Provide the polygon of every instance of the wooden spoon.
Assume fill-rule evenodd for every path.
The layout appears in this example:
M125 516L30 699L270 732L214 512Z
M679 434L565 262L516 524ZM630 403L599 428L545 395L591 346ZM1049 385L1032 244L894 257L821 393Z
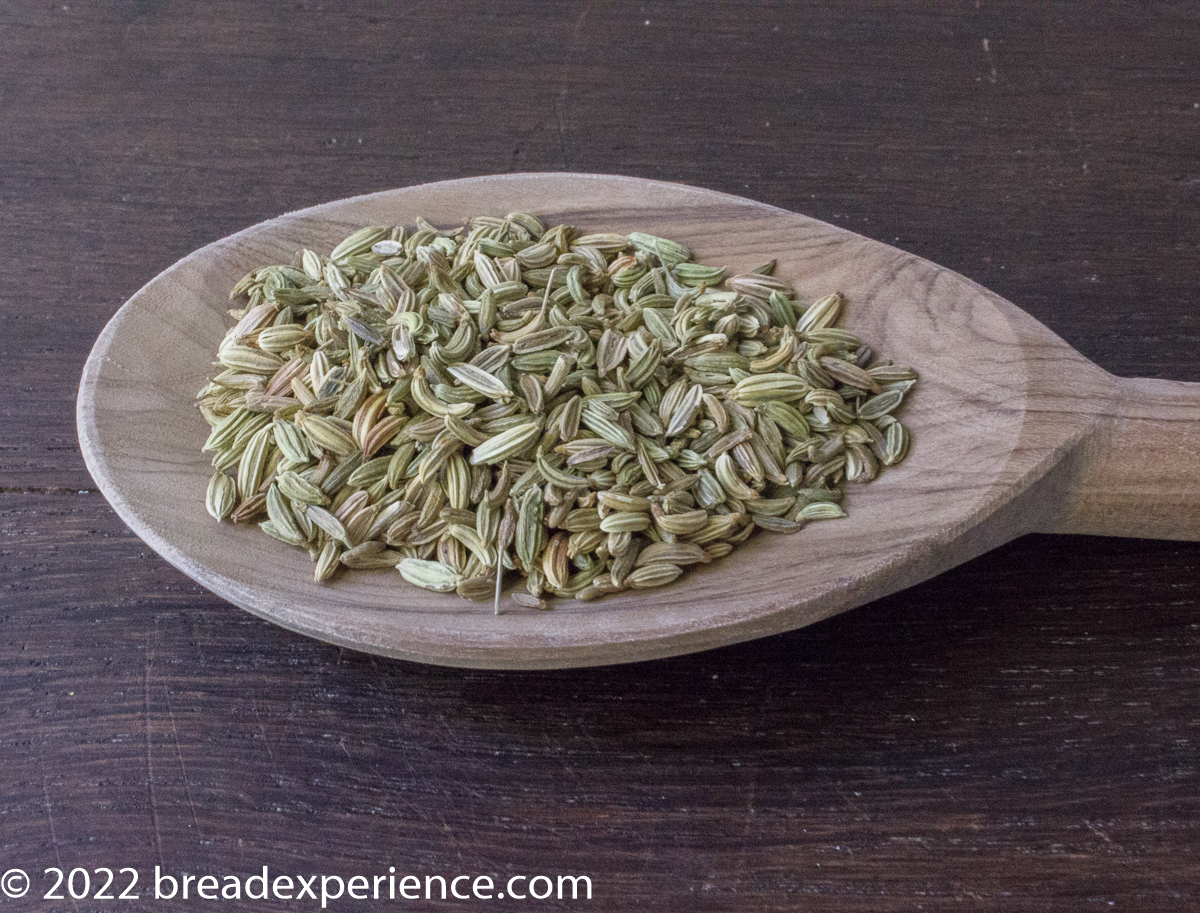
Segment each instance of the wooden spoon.
M88 468L120 517L156 551L195 580L240 607L298 632L356 649L437 664L500 668L568 667L641 660L715 647L803 626L915 584L1025 533L1037 531L1185 539L1200 539L1200 384L1114 377L1094 365L1026 313L976 284L926 260L813 219L734 196L668 183L604 175L518 174L436 183L338 201L274 219L202 248L155 278L123 306L99 337L84 370L78 403L78 432ZM647 231L685 242L702 261L744 269L777 257L778 271L810 299L840 289L850 300L842 323L880 351L919 370L922 378L902 414L914 437L909 458L866 487L849 486L848 519L818 524L795 535L759 534L724 560L692 570L673 586L590 602L560 601L552 613L520 608L506 598L501 616L480 604L413 588L392 571L346 573L328 586L315 585L309 558L252 529L214 523L203 507L211 466L200 449L209 428L193 405L227 327L228 290L250 267L292 260L302 246L325 251L355 228L370 224L412 224L417 216L451 226L474 214L502 214L520 208L591 231Z

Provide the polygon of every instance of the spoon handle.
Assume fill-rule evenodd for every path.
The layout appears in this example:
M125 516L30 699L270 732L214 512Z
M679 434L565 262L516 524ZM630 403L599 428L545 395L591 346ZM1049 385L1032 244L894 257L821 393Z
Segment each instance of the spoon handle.
M1042 531L1200 541L1200 384L1150 379L1113 378L1116 393L1106 414L1097 418L1095 431L1076 448L1063 465L1061 508L1044 523Z

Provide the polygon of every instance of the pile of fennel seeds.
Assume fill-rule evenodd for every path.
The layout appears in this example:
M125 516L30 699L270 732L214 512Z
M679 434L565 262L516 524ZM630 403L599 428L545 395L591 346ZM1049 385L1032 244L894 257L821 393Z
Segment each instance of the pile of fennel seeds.
M199 408L213 429L203 449L214 456L206 507L216 519L257 524L266 534L310 553L319 583L346 569L396 568L410 584L474 599L500 598L497 563L524 576L528 593L512 596L521 605L545 608L544 595L590 600L612 592L670 584L689 566L722 558L759 528L789 534L814 521L841 518L842 482L868 482L906 456L910 435L893 414L917 379L914 370L878 358L856 335L834 326L846 302L840 292L806 305L774 272L774 262L740 275L695 262L686 246L650 234L587 234L517 211L502 218L478 217L457 229L368 227L351 234L326 257L304 249L296 265L255 268L234 286L230 297L247 299L218 350L218 374L199 392Z

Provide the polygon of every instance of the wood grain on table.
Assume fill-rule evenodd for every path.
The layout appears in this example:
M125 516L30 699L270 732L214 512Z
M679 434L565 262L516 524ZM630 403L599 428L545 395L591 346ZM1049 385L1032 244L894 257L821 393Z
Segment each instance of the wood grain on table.
M228 873L357 873L591 875L595 909L912 910L1193 910L1200 902L1200 545L1051 535L1025 538L921 586L796 633L684 658L579 672L491 673L439 669L349 653L281 631L207 594L132 536L93 487L75 443L74 400L81 367L96 335L123 301L162 269L201 245L281 212L358 193L475 174L549 169L622 173L712 187L811 215L932 259L1011 299L1115 374L1199 381L1200 309L1200 13L1177 7L796 8L791 5L272 5L0 3L0 396L0 683L6 695L0 753L0 870L48 866ZM57 909L30 896L4 909Z

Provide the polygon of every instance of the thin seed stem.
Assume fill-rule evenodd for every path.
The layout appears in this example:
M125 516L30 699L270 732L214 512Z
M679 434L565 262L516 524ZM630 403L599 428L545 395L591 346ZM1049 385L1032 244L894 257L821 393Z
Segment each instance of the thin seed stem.
M498 616L500 614L500 604L502 584L503 562L504 556L503 551L499 551L496 572L495 600L494 601L494 614Z

